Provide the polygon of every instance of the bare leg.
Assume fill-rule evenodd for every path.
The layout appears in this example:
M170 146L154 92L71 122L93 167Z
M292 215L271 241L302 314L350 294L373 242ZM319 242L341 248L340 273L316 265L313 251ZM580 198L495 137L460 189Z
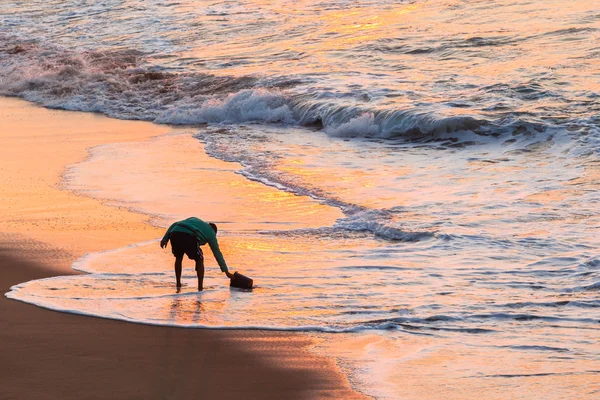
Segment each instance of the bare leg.
M176 279L177 289L179 290L181 287L181 282L182 266L182 262L183 256L179 256L181 257L176 257L174 266L175 268Z
M196 269L198 281L198 290L201 291L203 290L204 267L204 265L203 258L199 258L197 259L196 260Z

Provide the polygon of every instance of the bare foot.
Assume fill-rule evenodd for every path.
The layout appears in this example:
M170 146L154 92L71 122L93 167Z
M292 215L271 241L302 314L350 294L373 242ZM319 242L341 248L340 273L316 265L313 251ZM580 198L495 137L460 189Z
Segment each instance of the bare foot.
M203 289L204 288L200 287L199 286L198 291L203 291Z

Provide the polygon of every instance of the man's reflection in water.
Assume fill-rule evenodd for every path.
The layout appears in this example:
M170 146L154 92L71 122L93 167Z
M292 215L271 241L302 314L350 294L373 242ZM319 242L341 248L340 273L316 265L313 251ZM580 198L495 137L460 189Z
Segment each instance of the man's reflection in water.
M169 315L169 320L175 323L197 323L200 319L205 310L202 302L197 296L175 296L170 306Z

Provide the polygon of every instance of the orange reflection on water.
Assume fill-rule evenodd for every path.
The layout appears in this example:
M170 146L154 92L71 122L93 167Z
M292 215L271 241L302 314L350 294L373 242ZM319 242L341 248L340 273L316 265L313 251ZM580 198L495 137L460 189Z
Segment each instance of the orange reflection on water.
M398 22L402 16L421 7L421 4L414 4L399 7L383 13L375 14L369 9L361 8L355 8L342 12L324 13L320 19L323 23L321 27L314 35L316 37L322 37L335 36L330 40L324 40L320 42L316 49L320 51L327 51L335 49L342 45L346 45L376 40L382 38L389 37L388 29Z
M320 7L312 2L277 2L247 1L249 12L211 20L202 15L197 21L207 30L207 37L186 55L200 60L211 69L211 73L233 75L269 74L322 73L351 74L353 80L365 79L365 83L374 83L362 74L383 73L390 77L401 76L402 83L387 78L385 85L387 89L406 88L402 82L410 82L410 86L448 77L448 71L460 71L462 81L478 85L523 81L524 76L551 78L561 87L585 91L600 91L600 81L592 74L600 68L600 59L588 56L599 37L596 20L589 17L588 29L581 30L581 19L594 15L596 8L595 2L547 0L540 2L467 2L454 0L442 2L430 1L401 5L368 5L361 7L356 3L331 9ZM523 107L554 107L553 100L540 99ZM422 101L435 101L439 92L424 90L420 94ZM401 102L401 98L388 99L390 103ZM449 109L445 112L460 114L458 110ZM361 46L357 53L352 49Z
M199 48L190 52L189 56L207 60L225 58L232 60L246 59L241 67L231 66L225 70L216 70L212 73L257 74L264 73L265 66L261 61L265 54L279 55L292 52L302 55L298 60L292 56L283 58L281 63L287 67L291 63L303 68L307 67L305 57L313 57L318 63L308 62L314 72L325 71L329 69L327 60L323 59L326 53L357 44L370 42L391 37L398 28L397 24L404 21L405 16L421 8L421 4L404 5L387 10L376 10L366 7L354 7L343 11L331 10L309 11L302 7L282 8L273 7L270 2L253 2L258 9L269 10L278 14L283 21L287 15L290 19L290 26L279 27L282 31L300 26L304 27L301 41L294 37L280 36L271 30L255 33L247 32L235 41L214 41L205 43ZM232 30L241 29L246 21L227 21ZM273 72L279 68L274 65L270 65ZM310 3L303 7L311 7Z
M293 237L276 240L271 240L253 236L238 239L228 238L223 240L223 251L226 252L228 263L232 265L236 268L241 268L256 267L263 268L265 272L269 270L274 273L281 273L285 271L286 264L292 264L293 267L302 262L312 262L312 256L320 243L316 240L309 241L304 238L299 239ZM249 260L252 260L252 265L248 265ZM330 259L336 259L333 254ZM320 260L324 260L323 255Z
M187 135L169 135L133 145L125 144L96 151L96 155L78 166L70 181L70 185L75 189L82 188L101 198L110 199L118 198L128 203L138 204L150 213L172 216L168 223L177 218L197 216L205 220L226 223L226 230L273 229L284 227L302 228L329 225L343 215L339 209L327 206L309 198L295 195L245 178L235 173L239 168L238 164L225 162L206 156L202 144L196 139Z
M524 198L527 201L541 203L546 205L564 200L567 196L577 196L579 192L572 190L547 190L549 191L540 192L532 194Z
M175 324L178 323L195 323L202 319L207 317L205 311L202 301L198 298L194 297L189 297L175 296L167 311L169 316L170 317L165 319Z
M380 165L380 174L375 174L371 171L360 169L345 169L323 168L312 166L310 161L299 159L288 160L284 159L276 166L277 170L300 181L303 187L313 187L317 182L320 190L331 186L329 196L336 198L352 198L358 204L365 207L369 207L377 205L373 202L391 201L396 205L403 205L406 199L412 198L414 194L403 193L393 197L382 196L377 189L381 187L391 187L397 184L397 180L407 176L414 172L412 167L401 165ZM301 150L307 159L322 156L317 148L313 149L306 147ZM357 195L361 192L365 195Z

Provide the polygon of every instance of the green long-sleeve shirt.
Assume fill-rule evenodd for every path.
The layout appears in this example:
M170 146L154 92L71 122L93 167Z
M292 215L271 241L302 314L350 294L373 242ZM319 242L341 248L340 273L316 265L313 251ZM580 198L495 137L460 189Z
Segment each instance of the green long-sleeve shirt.
M171 232L182 232L190 234L196 237L200 245L208 243L217 262L222 272L228 272L228 268L223 256L219 248L215 232L209 224L195 217L190 217L190 218L173 223L168 229L163 238L163 241L168 241Z

